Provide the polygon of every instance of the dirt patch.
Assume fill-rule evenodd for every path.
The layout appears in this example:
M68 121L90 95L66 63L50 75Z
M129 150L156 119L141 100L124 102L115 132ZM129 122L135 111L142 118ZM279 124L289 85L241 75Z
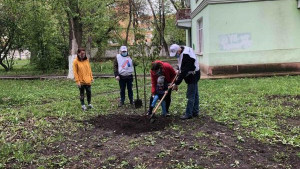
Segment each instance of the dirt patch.
M300 95L269 95L265 97L270 101L276 99L291 99L300 100Z
M166 118L160 118L152 125L145 116L118 114L112 114L107 116L98 116L83 122L85 126L70 135L66 135L64 140L45 145L44 149L39 151L40 156L51 161L51 165L45 165L48 167L53 167L78 168L100 168L105 166L105 168L135 168L139 167L154 168L218 168L222 169L233 168L297 168L300 164L300 157L296 156L300 152L300 148L279 144L266 144L235 131L207 116L183 121L178 120L178 117ZM53 157L62 157L69 160L63 164L58 163L59 159L53 159Z
M300 107L300 103L297 103L289 101L285 101L281 104L286 107L291 107L297 109L299 109Z
M287 124L294 126L299 126L300 128L300 116L296 116L294 117L290 117L286 119Z
M268 95L270 96L266 96L266 99L271 102L273 102L275 100L283 100L282 103L280 103L282 106L289 107L296 109L300 109L300 95Z
M142 133L149 132L164 130L165 128L175 121L177 121L173 118L163 117L159 116L155 116L155 121L152 123L150 123L150 119L146 116L138 115L133 115L115 114L112 114L108 115L101 115L83 122L87 123L92 124L97 128L99 128L112 131L116 133L117 134L122 134L129 135Z

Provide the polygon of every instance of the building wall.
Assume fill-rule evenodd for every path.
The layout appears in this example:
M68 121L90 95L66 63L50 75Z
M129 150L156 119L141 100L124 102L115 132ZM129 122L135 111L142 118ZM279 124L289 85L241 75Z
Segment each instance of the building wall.
M229 3L209 5L192 19L192 42L195 47L196 52L197 50L197 20L203 16L204 46L204 51L203 56L199 55L201 63L210 66L233 65L282 63L294 63L300 62L300 11L297 7L297 1L293 0L279 0L275 1L246 2L240 3Z
M209 12L209 8L206 8L192 20L192 45L191 45L197 55L201 57L199 57L199 59L200 63L208 65L209 63L208 57L204 57L209 54L208 53L210 50L209 41L210 43L210 32L209 34L210 27ZM203 49L204 54L200 56L200 55L198 51L199 51L198 38L198 33L197 23L199 19L202 19L203 21L203 38L204 42Z

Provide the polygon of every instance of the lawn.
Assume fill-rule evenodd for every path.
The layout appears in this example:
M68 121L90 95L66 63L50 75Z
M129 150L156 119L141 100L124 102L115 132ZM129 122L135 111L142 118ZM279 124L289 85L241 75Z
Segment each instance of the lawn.
M52 75L67 75L68 73L68 69L59 69L43 71L35 69L34 65L30 64L30 60L15 60L14 62L13 69L9 71L5 71L3 67L0 66L0 76L25 76ZM94 61L90 62L92 71L94 75L102 75L102 74L106 75L110 74L110 75L114 74L113 69L113 60L108 60L106 61ZM137 74L143 74L142 64L138 62L137 70ZM147 74L149 74L150 67L150 63L146 70L147 70ZM160 59L168 61L166 58L160 58ZM136 61L139 62L141 61Z
M74 82L67 80L35 80L31 81L11 80L0 80L0 168L227 168L296 168L300 166L300 76L286 76L285 77L255 78L214 80L200 80L199 84L201 117L181 122L178 117L184 112L186 102L185 95L186 85L182 82L178 92L172 92L171 118L163 118L159 116L155 123L151 124L145 116L143 109L135 109L128 104L121 108L117 107L119 94L118 85L114 79L96 79L92 87L92 101L95 108L86 112L80 111L79 92ZM149 96L150 87L148 84L147 92ZM140 98L142 92L140 87Z

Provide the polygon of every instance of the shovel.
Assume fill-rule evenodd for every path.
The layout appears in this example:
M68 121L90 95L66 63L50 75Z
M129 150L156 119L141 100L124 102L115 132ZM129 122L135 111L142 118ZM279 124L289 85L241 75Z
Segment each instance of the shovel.
M167 90L168 92L165 93L162 98L153 111L150 117L150 123L154 123L155 121L155 115L156 111L161 104L164 99L169 92L170 91L168 90L172 90L172 88L170 88ZM176 74L176 75L171 83L170 87L171 86L172 86L177 78L178 74Z
M137 80L136 69L135 64L133 64L134 66L134 70L135 78L136 86L137 98L134 102L135 108L139 108L142 107L143 103L142 105L142 101L143 100L139 99L138 86Z

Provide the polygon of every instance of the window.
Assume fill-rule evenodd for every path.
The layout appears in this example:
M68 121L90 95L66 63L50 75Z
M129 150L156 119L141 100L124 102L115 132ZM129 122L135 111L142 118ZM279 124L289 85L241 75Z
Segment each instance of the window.
M198 27L197 25L198 29L197 27L197 33L198 41L197 46L198 50L196 51L200 54L203 54L203 18L202 18L198 20L197 23Z

